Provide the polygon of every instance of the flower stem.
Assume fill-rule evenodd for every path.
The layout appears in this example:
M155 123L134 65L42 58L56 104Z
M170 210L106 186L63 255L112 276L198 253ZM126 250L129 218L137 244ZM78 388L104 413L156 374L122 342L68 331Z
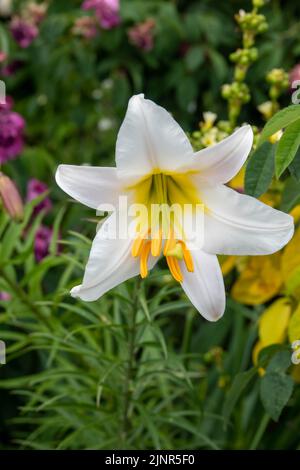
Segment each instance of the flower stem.
M141 282L141 278L139 276L135 282L133 297L132 307L130 319L129 318L130 323L128 329L128 354L126 374L125 381L124 398L124 408L123 417L122 434L123 448L125 448L129 430L131 426L130 419L130 412L131 402L133 390L133 383L136 367L135 349L136 329L136 321L138 309L139 299L139 294Z
M249 451L250 450L255 450L257 447L265 431L270 420L270 417L266 414L265 413L258 428L250 445Z

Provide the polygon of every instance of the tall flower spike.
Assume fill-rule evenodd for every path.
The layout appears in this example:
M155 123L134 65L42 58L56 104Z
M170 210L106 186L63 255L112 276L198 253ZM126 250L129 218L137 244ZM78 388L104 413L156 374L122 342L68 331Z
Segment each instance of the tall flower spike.
M293 217L272 208L253 198L239 193L225 185L242 167L251 149L253 137L251 126L243 126L221 142L213 146L195 153L184 132L167 111L141 95L130 98L126 115L118 135L116 146L116 169L108 168L60 165L56 174L56 181L64 191L81 202L93 208L98 208L100 203L114 203L115 210L98 231L94 240L82 284L73 288L70 294L87 301L93 301L115 286L140 273L144 278L163 255L174 278L178 281L197 310L208 320L215 321L222 317L225 307L225 292L222 274L216 254L262 255L272 253L282 248L292 237L294 229ZM120 202L119 195L126 196L131 203L138 203L147 209L147 217L135 224L139 228L135 236L107 237L114 227L116 213L131 221ZM191 241L190 233L196 217L196 209L199 204L204 205L203 220L203 241ZM192 208L183 230L176 217L168 214L168 209L176 205L182 209L187 204ZM162 207L160 218L153 222L152 214L156 205Z

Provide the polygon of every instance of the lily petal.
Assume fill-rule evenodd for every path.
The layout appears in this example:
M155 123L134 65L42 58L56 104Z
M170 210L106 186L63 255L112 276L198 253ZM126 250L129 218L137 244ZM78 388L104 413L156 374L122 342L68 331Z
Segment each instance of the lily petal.
M294 231L294 222L291 216L268 206L256 199L247 195L241 194L223 185L202 185L200 190L202 200L205 206L204 233L204 242L203 249L211 253L231 255L262 255L271 254L279 250L286 245L293 235Z
M253 140L253 133L250 125L245 125L226 138L222 141L214 145L194 153L192 165L185 167L186 171L199 171L202 178L215 183L225 183L232 179L238 172L245 162L252 146Z
M133 258L131 254L132 242L131 238L123 239L118 238L112 239L107 237L107 234L111 233L113 218L109 217L97 233L93 242L88 262L86 266L85 272L82 284L73 288L70 293L74 297L78 297L85 301L92 301L96 300L109 290L127 280L139 274L140 270L139 258ZM148 263L149 271L156 264L157 260L150 255Z
M222 274L217 257L214 255L205 253L203 250L198 249L191 252L193 258L194 272L188 272L183 262L181 262L181 268L183 275L182 287L192 303L202 316L209 321L217 321L223 314L225 310L225 300L226 302L224 283Z
M94 167L86 166L64 165L59 165L55 176L57 184L69 195L80 202L94 209L98 209L100 204L111 204L117 207L118 203L118 198L122 190L121 182L118 177L116 168Z
M139 177L153 172L153 170L164 172L173 171L183 166L187 162L192 161L193 149L187 137L181 128L167 111L150 100L144 99L144 95L136 95L130 99L126 115L119 132L116 145L116 163L121 175L133 174Z

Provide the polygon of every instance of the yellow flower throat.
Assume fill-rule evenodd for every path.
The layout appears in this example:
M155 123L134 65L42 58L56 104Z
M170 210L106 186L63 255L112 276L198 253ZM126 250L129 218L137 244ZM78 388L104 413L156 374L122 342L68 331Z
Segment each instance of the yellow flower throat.
M193 272L194 268L192 256L184 240L184 234L179 221L173 211L168 210L171 206L175 205L182 208L186 204L192 205L201 203L200 202L197 192L190 179L188 174L164 174L158 171L146 177L133 188L135 193L135 201L139 204L147 205L147 220L139 223L138 234L133 243L131 252L133 257L140 257L140 272L142 279L148 275L148 262L150 254L154 257L159 257L162 253L165 257L171 273L175 280L179 282L183 282L183 275L180 266L181 259L189 272Z

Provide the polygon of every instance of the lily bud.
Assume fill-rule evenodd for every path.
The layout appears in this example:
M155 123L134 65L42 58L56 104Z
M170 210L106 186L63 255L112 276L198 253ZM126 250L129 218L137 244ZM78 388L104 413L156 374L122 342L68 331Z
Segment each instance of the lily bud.
M0 172L0 197L2 201L4 207L8 214L15 220L20 221L23 217L24 210L23 203L18 190L16 186L12 180L7 176Z

